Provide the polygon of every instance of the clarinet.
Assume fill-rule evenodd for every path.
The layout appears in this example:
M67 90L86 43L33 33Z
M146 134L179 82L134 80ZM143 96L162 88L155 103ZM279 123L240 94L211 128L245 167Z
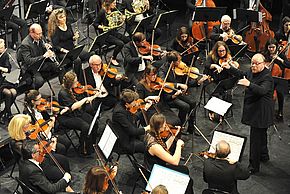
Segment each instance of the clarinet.
M42 39L41 39L43 44L46 49L46 51L51 51L55 54L51 57L49 57L52 62L57 64L58 66L59 64L59 63L57 59L56 58L55 52L54 52L49 48L44 45L48 42L46 42Z

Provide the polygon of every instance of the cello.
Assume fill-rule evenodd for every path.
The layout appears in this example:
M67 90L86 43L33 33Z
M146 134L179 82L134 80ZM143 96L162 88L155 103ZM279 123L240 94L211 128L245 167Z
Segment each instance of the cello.
M208 38L211 33L214 26L216 25L220 25L220 22L218 21L212 22L197 22L197 21L192 23L192 33L193 37L197 40L202 40L200 39ZM213 0L197 0L195 6L198 7L216 7L215 2L214 4ZM207 31L207 35L206 33Z
M269 22L272 21L272 16L263 6L260 2L260 0L258 0L256 6L257 4L255 11L260 11L265 17L263 15L262 22L260 23L251 22L251 27L246 33L245 37L245 41L248 45L248 50L252 52L259 52L263 50L266 43L270 38L274 38L274 33L269 27Z

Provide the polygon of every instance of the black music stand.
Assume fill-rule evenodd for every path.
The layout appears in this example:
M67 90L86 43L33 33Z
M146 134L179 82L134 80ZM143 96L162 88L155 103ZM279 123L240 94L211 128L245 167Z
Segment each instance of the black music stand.
M68 64L68 63L77 59L85 46L86 45L80 45L71 50L67 53L65 55L61 62L60 61L59 67L63 67Z
M138 23L134 29L132 33L133 34L134 34L139 31L141 27L142 28L146 30L146 25L147 27L150 23L154 15L149 15L151 16L148 16L144 18L140 21ZM146 33L145 31L144 33Z
M5 38L6 45L7 43L8 45L8 38L7 34L8 32L7 25L7 21L9 21L13 13L14 9L15 6L10 6L12 7L9 7L5 9L1 10L0 15L0 20L4 21Z
M45 13L47 4L48 4L48 1L46 0L41 1L35 2L29 5L25 18L25 20L29 19L38 18L39 23L41 19L41 15L43 15Z
M262 13L257 11L245 9L239 8L237 9L233 9L233 19L236 19L241 21L254 22L262 22Z
M205 37L206 47L206 55L207 57L207 52L209 52L209 45L208 38L209 34L208 31L207 22L212 21L219 21L222 15L224 15L226 11L227 7L196 7L195 11L193 13L192 19L193 21L197 21L204 22L205 28L205 33L206 39Z
M88 51L89 53L94 52L99 51L98 54L99 55L104 57L107 64L108 64L106 57L106 54L103 53L104 47L104 45L108 44L106 42L106 41L109 35L110 35L110 31L106 31L108 32L103 32L103 33L98 35L94 40L91 46Z
M230 51L232 56L236 56L234 57L237 58L237 62L238 61L240 57L249 56L247 55L246 54L246 53L248 46L247 44L242 45L232 44L233 45L228 45Z
M174 21L176 17L178 10L174 10L170 11L162 13L159 15L157 20L154 26L152 34L152 37L154 37L155 31L155 29L163 26L166 26L166 37L167 39L169 38L170 26ZM168 47L168 39L167 41L166 39L167 45L167 49Z
M66 10L70 12L71 16L73 17L73 21L75 21L74 14L73 16L72 9L68 9L68 7L71 7L76 5L77 7L77 13L78 11L80 2L81 4L80 0L67 0L67 2L65 6Z

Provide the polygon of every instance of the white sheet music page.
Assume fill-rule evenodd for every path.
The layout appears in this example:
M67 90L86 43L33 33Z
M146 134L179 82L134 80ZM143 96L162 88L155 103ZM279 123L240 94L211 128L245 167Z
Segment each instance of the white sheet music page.
M148 191L152 191L151 187L154 188L159 185L161 184L165 186L170 194L184 194L185 192L190 179L189 175L170 169L156 164L154 164L149 180L149 184L147 184L146 189Z
M99 148L101 149L105 157L108 158L110 155L117 139L117 137L112 130L109 125L106 125L105 129L99 142L98 143Z
M230 107L233 104L228 102L227 102L215 97L212 97L207 103L205 106L206 109L214 112L222 116L224 116L224 115Z

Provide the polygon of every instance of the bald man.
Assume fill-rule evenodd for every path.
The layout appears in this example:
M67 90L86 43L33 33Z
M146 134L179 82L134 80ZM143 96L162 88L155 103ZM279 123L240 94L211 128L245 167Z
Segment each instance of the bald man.
M17 58L18 62L21 62L20 66L22 71L22 80L19 82L26 82L26 85L30 88L38 89L44 84L45 80L55 74L59 74L61 72L58 68L56 63L52 60L55 55L51 50L51 45L43 42L42 35L42 27L38 24L32 24L29 29L29 34L22 42L17 51Z
M273 118L274 112L273 107L274 107L272 98L273 94L274 84L273 79L269 70L265 66L265 59L263 55L258 53L253 56L251 60L251 69L246 72L233 68L229 64L225 64L221 67L228 69L228 72L242 79L238 80L238 84L245 87L245 93L243 111L242 119L242 123L250 126L250 156L249 160L250 164L249 166L252 175L260 171L260 161L265 162L269 160L269 155L267 145L267 128L273 125Z
M238 194L237 185L237 180L244 180L248 178L249 178L249 171L246 167L241 165L240 163L236 162L235 163L229 162L227 158L231 151L230 146L226 141L222 140L223 141L218 142L216 146L216 156L215 160L210 158L205 160L204 165L203 173L204 181L208 183L208 188L211 189L216 189L227 192L233 194Z

